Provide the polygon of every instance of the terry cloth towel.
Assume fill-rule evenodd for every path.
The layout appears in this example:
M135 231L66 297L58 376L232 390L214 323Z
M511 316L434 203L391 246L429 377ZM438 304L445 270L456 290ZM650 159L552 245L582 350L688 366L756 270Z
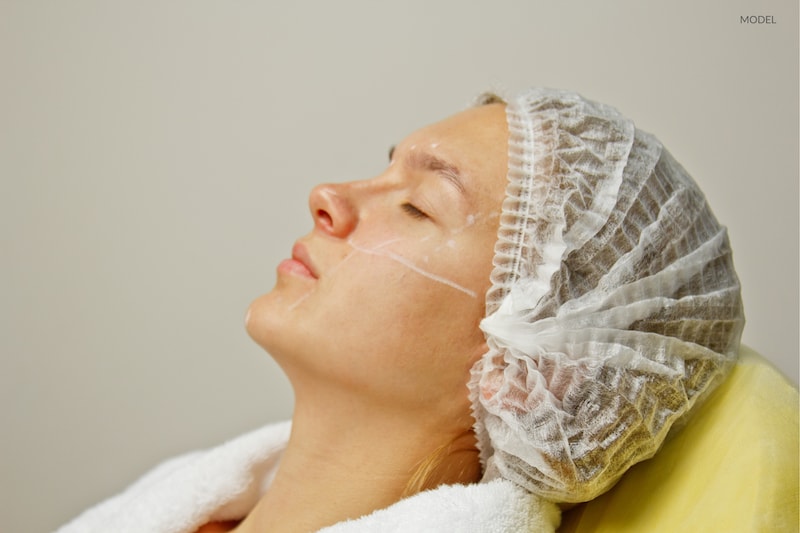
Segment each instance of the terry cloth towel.
M290 422L264 426L210 450L192 453L169 460L157 467L118 495L91 508L60 529L56 533L193 533L201 526L211 521L241 519L251 510L270 485L290 433ZM361 518L343 522L321 529L323 533L396 532L499 533L554 532L561 514L554 504L543 501L508 481L498 479L491 482L468 485L450 485L423 492Z

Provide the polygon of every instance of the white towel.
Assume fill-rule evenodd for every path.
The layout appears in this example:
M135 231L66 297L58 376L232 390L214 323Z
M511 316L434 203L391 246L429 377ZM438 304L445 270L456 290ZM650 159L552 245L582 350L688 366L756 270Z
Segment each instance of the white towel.
M269 487L289 437L290 422L264 426L210 450L184 455L163 463L118 495L88 510L60 529L56 533L192 533L209 521L242 519ZM488 483L443 486L402 500L391 506L355 520L342 522L320 530L325 533L393 532L506 533L555 531L561 514L554 504L541 500L506 480L499 479Z

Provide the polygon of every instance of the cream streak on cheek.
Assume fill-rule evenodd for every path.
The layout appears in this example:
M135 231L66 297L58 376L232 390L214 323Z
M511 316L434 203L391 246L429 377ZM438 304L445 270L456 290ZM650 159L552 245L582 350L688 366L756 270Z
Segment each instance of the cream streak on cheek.
M337 263L328 270L325 275L330 276L334 273L351 258L360 251L353 249ZM289 311L293 310L304 301L308 298L312 291L309 290L287 307ZM402 239L391 239L380 244L375 248L378 249L398 241Z
M425 270L404 257L389 250L385 250L384 247L400 239L397 239L385 242L373 247L368 247L355 243L352 239L348 239L348 244L356 251L367 254L386 258L396 262L413 271L435 282L443 284L466 294L472 298L477 298L476 292L461 285L451 280Z
M402 240L403 239L397 238L384 241L372 246L362 245L357 243L352 239L348 239L347 243L353 250L342 258L343 259L330 268L324 275L329 276L338 270L341 266L358 253L381 257L391 260L435 282L440 283L459 291L473 298L477 298L476 292L461 285L452 280L425 270L408 259L394 252L384 249L388 246ZM289 311L293 310L309 297L312 291L308 291L287 307ZM455 245L455 241L450 241L446 244L452 249ZM428 261L427 255L423 260ZM421 240L428 240L427 237Z
M500 214L499 212L491 212L487 215L482 213L472 214L467 215L464 225L451 229L450 232L451 234L456 235L464 231L475 224L478 221L482 219L491 220L499 218Z

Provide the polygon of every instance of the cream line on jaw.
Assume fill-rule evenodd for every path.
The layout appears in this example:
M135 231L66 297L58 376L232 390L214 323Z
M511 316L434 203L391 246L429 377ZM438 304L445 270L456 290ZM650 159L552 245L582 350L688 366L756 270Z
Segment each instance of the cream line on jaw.
M308 291L301 296L288 307L287 310L290 311L294 309L301 303L306 299L308 298L312 291Z
M422 269L405 258L393 252L381 250L383 247L398 240L387 241L373 248L367 248L356 244L350 239L346 242L355 250L363 253L387 258L397 262L402 265L425 277L434 281L448 286L464 293L473 298L477 298L477 294L473 291L458 284L453 281Z

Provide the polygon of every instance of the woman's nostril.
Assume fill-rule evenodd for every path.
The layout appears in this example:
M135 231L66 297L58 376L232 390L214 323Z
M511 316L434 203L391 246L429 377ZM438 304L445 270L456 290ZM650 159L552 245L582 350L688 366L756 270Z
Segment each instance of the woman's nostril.
M322 209L318 209L316 214L317 218L324 227L328 228L332 228L332 219L329 213Z
M314 188L309 199L309 207L314 221L315 227L334 236L341 237L347 234L354 225L355 212L348 196L348 191L346 185L335 184L333 185L321 185Z

